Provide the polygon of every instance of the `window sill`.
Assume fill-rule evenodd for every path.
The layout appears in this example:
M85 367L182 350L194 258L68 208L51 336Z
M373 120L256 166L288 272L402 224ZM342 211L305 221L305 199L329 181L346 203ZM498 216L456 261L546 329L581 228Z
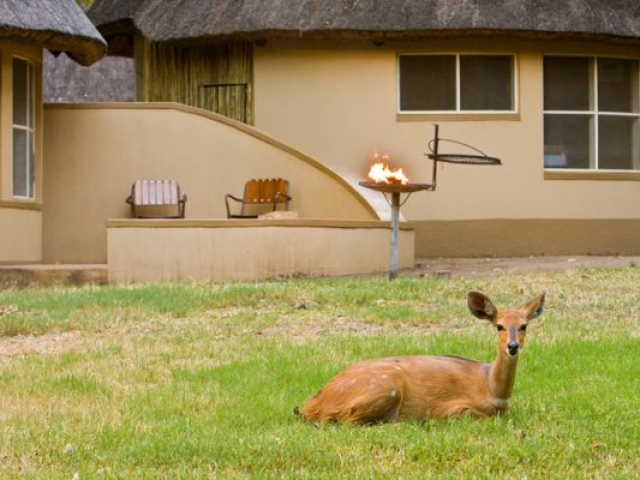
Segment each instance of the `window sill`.
M42 211L42 204L38 202L22 201L18 200L14 201L4 201L0 200L0 208L24 210Z
M562 170L558 171L554 170L545 170L544 175L544 180L587 180L610 181L640 181L640 171L586 171L578 171Z
M469 113L465 112L437 113L415 113L404 112L395 114L397 122L416 122L439 121L520 121L520 114L516 112L511 112L499 113L495 112L483 113Z

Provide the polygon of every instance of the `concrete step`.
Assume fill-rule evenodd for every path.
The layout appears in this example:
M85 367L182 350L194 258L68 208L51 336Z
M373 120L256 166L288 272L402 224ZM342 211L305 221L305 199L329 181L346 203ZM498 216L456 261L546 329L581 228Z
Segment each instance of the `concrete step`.
M17 265L0 265L0 288L24 288L32 286L78 285L91 284L104 285L108 283L107 264L15 264Z

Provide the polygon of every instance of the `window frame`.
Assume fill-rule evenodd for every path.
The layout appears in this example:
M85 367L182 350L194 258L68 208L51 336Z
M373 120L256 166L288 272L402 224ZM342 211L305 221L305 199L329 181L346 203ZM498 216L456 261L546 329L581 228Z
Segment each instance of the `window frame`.
M544 64L546 58L582 58L590 61L588 82L589 88L588 94L591 100L590 108L583 110L547 110L544 104L542 109L543 123L543 130L545 130L547 116L560 115L579 117L586 117L590 122L590 136L588 140L589 156L589 168L554 167L547 165L547 145L543 137L543 167L546 175L557 173L561 177L567 174L605 174L620 175L629 174L633 175L640 174L640 145L637 145L636 159L629 159L634 167L629 169L600 168L600 118L605 117L630 118L636 120L639 136L640 134L640 58L631 56L572 54L542 54L543 81L542 88L543 99L546 92L546 87L544 81ZM636 99L635 112L613 111L599 108L599 61L603 59L628 60L636 63L635 81Z
M12 130L12 156L11 160L14 171L12 182L11 194L13 199L20 201L35 201L37 198L37 179L38 173L37 146L37 102L36 93L37 72L35 63L30 59L24 56L17 54L11 55L12 73L12 116L11 120ZM13 71L16 61L23 61L26 65L26 77L25 102L26 116L24 124L19 124L15 123L15 97L16 91L14 81L15 77ZM26 132L25 165L25 173L26 195L22 195L15 190L17 186L15 180L16 154L15 135L16 131Z
M397 96L396 100L397 110L397 114L403 116L420 115L471 116L475 115L486 116L505 116L519 113L519 58L517 53L462 51L460 52L404 52L396 54L396 84ZM455 56L455 109L443 110L402 110L401 70L400 59L404 56ZM484 109L470 110L461 108L461 57L470 56L479 57L483 56L506 57L510 57L512 62L511 89L511 99L512 109Z

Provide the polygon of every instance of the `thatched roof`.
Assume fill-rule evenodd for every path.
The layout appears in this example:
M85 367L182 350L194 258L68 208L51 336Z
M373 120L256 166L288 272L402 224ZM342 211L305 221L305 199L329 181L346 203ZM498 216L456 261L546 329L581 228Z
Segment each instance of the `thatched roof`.
M63 55L56 57L50 54L43 55L44 101L48 103L75 103L98 102L129 102L134 101L134 76L133 59L120 57L105 57L89 67L79 65Z
M111 39L140 33L153 41L185 42L234 38L259 39L304 37L385 39L408 38L426 38L448 34L459 35L489 35L502 34L526 36L560 36L566 38L605 38L636 41L640 40L640 2L635 0L354 0L96 0L88 14L106 38Z
M106 51L106 43L75 0L1 0L0 5L0 39L10 39L30 43L41 46L55 52L65 52L76 61L84 65L90 65L105 55Z

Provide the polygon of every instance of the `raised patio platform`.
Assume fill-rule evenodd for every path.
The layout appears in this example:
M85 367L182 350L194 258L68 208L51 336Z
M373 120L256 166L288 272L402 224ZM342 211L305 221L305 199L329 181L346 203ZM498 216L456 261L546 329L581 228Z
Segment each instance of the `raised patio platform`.
M356 221L313 219L245 220L183 219L159 220L114 219L107 222L108 238L108 283L167 281L222 281L235 280L256 281L282 278L336 276L382 273L389 270L390 250L390 221ZM414 230L411 224L402 222L399 234L399 269L412 268L414 264Z

